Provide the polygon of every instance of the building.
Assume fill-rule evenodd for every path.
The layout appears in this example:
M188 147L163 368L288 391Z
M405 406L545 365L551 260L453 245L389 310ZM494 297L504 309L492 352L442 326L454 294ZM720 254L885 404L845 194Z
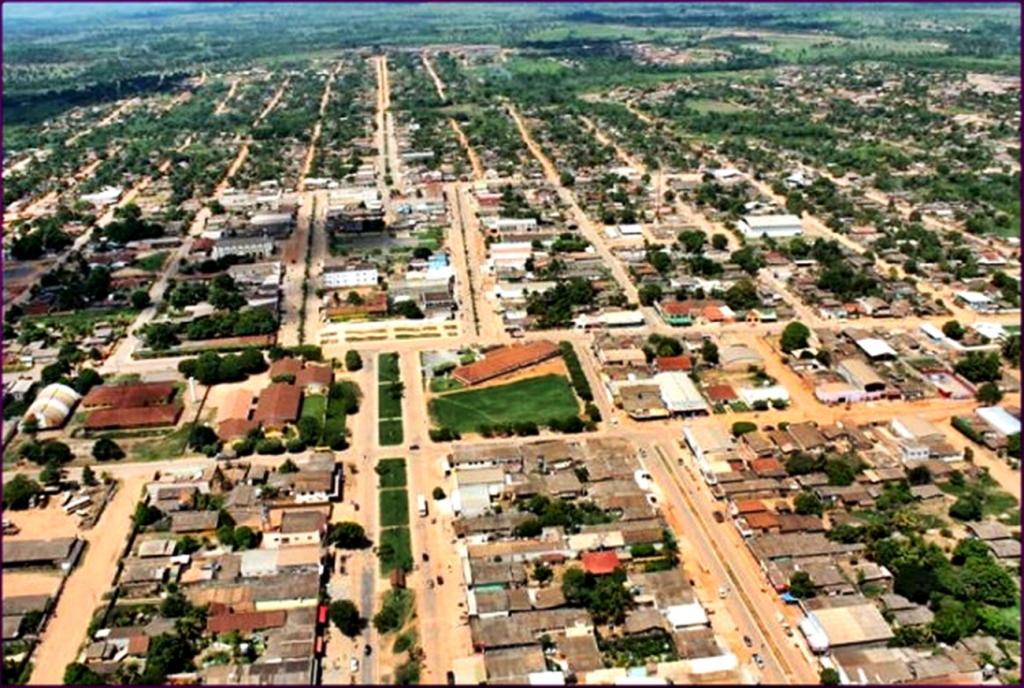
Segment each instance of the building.
M175 392L175 384L168 382L158 382L156 383L137 383L118 385L103 385L92 388L82 400L81 405L83 409L117 408L131 408L163 405L170 402Z
M265 236L253 236L251 237L237 237L223 238L216 241L212 251L212 258L217 260L230 256L235 256L259 258L266 258L273 254L274 244L270 238Z
M839 362L836 369L840 376L853 386L868 393L879 393L885 390L885 383L873 368L865 362L858 359L848 358Z
M881 647L894 637L894 633L878 608L866 599L863 603L817 609L809 613L827 638L829 649Z
M769 215L745 216L740 220L739 229L747 239L756 239L764 237L773 238L781 238L798 236L803 233L802 221L799 217L789 214L782 214L778 215Z
M1012 415L1004 408L997 406L985 407L976 409L976 414L980 418L998 433L1003 436L1007 436L1020 433L1021 429L1020 419Z
M50 429L59 427L64 424L81 397L74 389L59 383L53 383L42 389L25 413L19 425L19 429L23 431L33 423L37 429Z
M327 517L322 510L304 510L288 509L282 514L280 527L277 531L269 532L264 535L263 546L270 549L275 549L283 546L306 545L319 545L326 531Z
M527 344L504 346L487 353L483 360L455 368L451 377L464 385L471 386L542 362L559 355L559 348L549 341L538 341Z
M352 265L348 266L341 265L337 266L324 266L322 274L322 284L325 289L344 289L360 287L368 287L377 286L379 279L379 273L376 267L369 265Z
M299 387L284 383L272 383L260 393L253 418L256 422L260 423L267 429L280 431L288 424L293 423L297 420L301 402L301 391Z
M673 414L690 415L707 414L710 409L688 374L681 372L660 372L653 377L654 382L659 386L661 396L666 408Z

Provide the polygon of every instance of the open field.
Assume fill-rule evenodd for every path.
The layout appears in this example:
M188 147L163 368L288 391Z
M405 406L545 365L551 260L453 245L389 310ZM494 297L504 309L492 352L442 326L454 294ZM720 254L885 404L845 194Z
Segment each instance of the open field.
M379 460L376 469L379 479L379 485L381 489L396 488L404 488L407 483L406 469L405 460L400 458L390 458Z
M378 552L381 573L386 575L396 568L400 568L407 571L412 570L413 562L410 531L408 527L393 527L381 530Z
M541 424L553 418L563 418L576 415L579 409L578 404L568 380L561 376L548 375L527 379L505 385L477 390L458 391L436 397L429 402L430 415L436 425L464 432L472 432L485 425L530 422Z
M403 488L398 489L382 489L379 494L380 521L382 527L389 527L407 525L409 521L409 508L407 491Z

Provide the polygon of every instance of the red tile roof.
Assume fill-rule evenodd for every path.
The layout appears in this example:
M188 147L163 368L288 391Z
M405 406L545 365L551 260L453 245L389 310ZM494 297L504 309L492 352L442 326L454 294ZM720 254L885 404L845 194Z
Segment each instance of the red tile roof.
M106 408L97 410L90 413L85 423L85 427L90 430L101 429L155 427L171 425L175 424L181 411L180 407L175 404L164 404L166 405L128 408Z
M780 526L780 520L777 514L770 512L758 512L745 515L744 519L751 530L768 530L776 528Z
M92 388L86 395L82 402L82 408L91 408L112 407L121 409L166 404L173 396L175 389L175 384L160 382L158 383L144 383L117 385L103 385Z
M207 631L217 634L233 631L250 632L262 629L280 627L284 625L287 617L285 610L276 610L274 611L231 613L208 617L207 624Z
M329 366L315 365L307 365L296 374L295 384L302 388L313 385L329 386L333 381L333 371Z
M753 499L743 499L734 501L734 506L738 514L747 514L767 511L767 507L761 500Z
M286 424L296 421L300 410L301 388L285 383L272 383L260 393L253 419L262 423L266 426L279 428Z
M738 399L736 392L731 385L722 384L708 386L705 390L707 397L713 402L726 402Z
M218 426L216 431L219 438L224 441L228 441L245 437L249 431L254 429L259 426L259 422L254 420L241 418L234 418L221 422Z
M297 376L303 365L302 360L295 358L282 358L272 363L269 370L269 375L272 379L284 375L288 375Z
M783 464L778 460L774 458L759 458L761 459L756 459L751 462L751 469L756 473L769 473L779 471L784 469Z
M556 356L559 352L558 346L548 341L538 341L527 344L501 347L486 354L483 360L464 366L460 366L453 371L452 377L466 385L474 385L543 361Z
M597 575L602 575L611 573L619 566L619 560L617 554L613 551L603 551L599 552L586 552L581 555L581 559L585 571Z
M664 372L674 371L689 372L692 368L692 361L690 357L686 355L680 355L669 357L657 357L656 362L658 370Z

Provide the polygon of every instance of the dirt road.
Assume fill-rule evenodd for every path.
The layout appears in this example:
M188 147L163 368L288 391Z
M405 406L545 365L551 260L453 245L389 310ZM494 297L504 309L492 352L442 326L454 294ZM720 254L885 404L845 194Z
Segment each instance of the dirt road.
M71 574L57 603L53 618L47 627L33 656L34 668L29 684L62 684L65 666L75 661L81 644L85 639L93 610L103 603L102 597L111 587L117 564L131 526L131 517L144 482L143 478L125 479L114 498L106 508L97 525L82 536L88 543L83 562Z

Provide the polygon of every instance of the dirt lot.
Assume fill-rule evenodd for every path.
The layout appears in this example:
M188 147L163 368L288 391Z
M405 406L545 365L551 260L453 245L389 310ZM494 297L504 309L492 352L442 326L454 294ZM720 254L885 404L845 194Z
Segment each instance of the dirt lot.
M43 594L53 596L60 584L60 573L56 571L38 571L24 572L2 573L2 585L5 597L13 597L25 595L39 595Z
M78 534L78 517L66 514L60 506L60 496L51 497L46 508L4 512L4 516L18 527L21 531L16 535L5 535L4 540L24 540L45 539L74 536Z

